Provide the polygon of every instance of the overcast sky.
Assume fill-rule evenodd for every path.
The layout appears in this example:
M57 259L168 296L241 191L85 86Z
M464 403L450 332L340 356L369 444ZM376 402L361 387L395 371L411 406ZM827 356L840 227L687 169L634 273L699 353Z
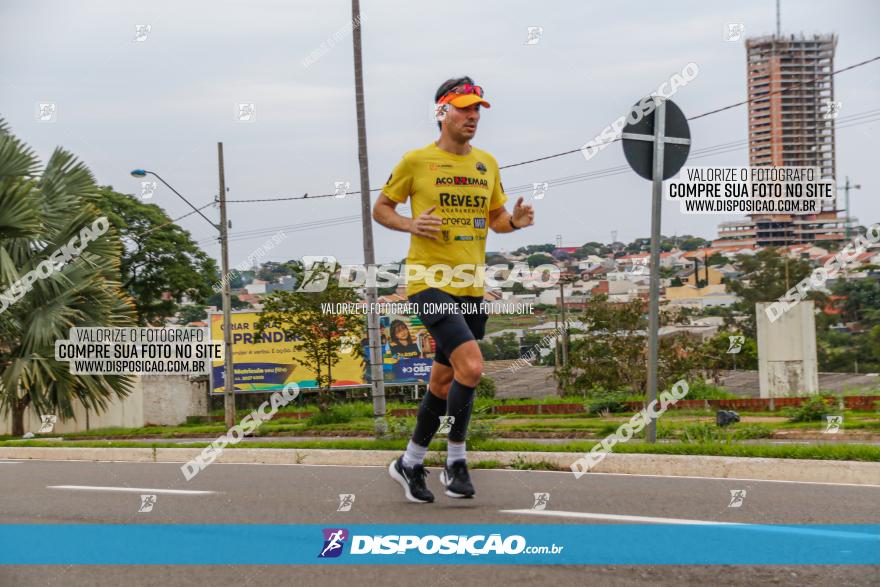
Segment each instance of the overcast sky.
M348 1L153 1L149 2L6 0L0 1L0 115L45 161L57 145L73 152L90 167L99 182L126 193L140 193L140 182L128 174L133 167L153 169L197 205L208 203L218 191L216 141L223 141L230 200L332 193L335 181L350 181L354 190L359 186L351 35L344 32L352 11ZM773 0L710 3L705 1L635 2L446 1L441 3L367 0L361 3L366 107L371 188L379 188L403 153L437 139L427 112L438 84L450 77L469 75L482 85L493 108L484 112L474 144L492 153L502 165L578 148L690 61L699 65L699 76L673 97L688 117L742 100L747 90L744 41L726 41L728 23L743 23L745 37L772 33L776 27ZM578 153L501 172L506 188L549 180L551 189L536 203L536 225L527 231L489 237L488 250L511 250L529 243L554 242L559 233L565 246L609 240L614 229L623 242L650 235L650 184L630 172L554 187L554 179L625 165L619 142L587 161ZM347 264L363 261L360 221L311 230L296 229L298 223L360 215L359 198L228 205L232 223L231 262L239 263L280 227L289 235L266 259L280 261L307 255L334 255ZM880 54L880 4L873 0L782 1L782 32L838 34L835 70ZM864 224L880 220L877 171L880 120L837 129L837 173L863 185L852 196L853 214ZM835 89L841 118L880 109L880 61L836 76ZM743 106L691 122L694 149L747 139L747 108ZM664 203L662 233L716 237L716 225L737 215L681 215L675 203ZM373 225L379 262L404 258L409 236ZM179 222L217 259L220 248L205 220L194 215ZM747 150L743 148L692 161L693 165L746 166ZM161 186L152 200L176 218L190 209ZM309 65L302 62L341 29L341 41ZM56 122L39 122L36 115L37 103L56 103ZM237 121L236 104L255 103L255 122ZM539 43L526 45L528 26L544 27ZM144 41L135 41L135 25L151 25ZM205 214L217 220L218 209L210 207Z

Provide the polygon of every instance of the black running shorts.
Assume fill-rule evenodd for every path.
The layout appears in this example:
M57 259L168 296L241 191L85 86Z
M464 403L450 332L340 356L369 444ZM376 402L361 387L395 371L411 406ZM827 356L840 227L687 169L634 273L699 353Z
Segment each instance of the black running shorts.
M483 298L472 296L455 296L434 287L408 297L410 302L416 305L417 314L435 341L436 347L434 361L446 366L451 366L449 357L458 346L470 340L481 340L485 333L485 328L488 317L482 306Z

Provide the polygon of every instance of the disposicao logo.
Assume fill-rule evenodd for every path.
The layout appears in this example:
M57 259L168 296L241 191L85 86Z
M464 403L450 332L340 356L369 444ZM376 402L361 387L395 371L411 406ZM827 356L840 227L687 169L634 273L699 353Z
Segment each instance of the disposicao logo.
M326 528L322 530L324 537L323 548L317 558L331 558L338 557L342 554L345 541L349 536L348 530L343 528Z

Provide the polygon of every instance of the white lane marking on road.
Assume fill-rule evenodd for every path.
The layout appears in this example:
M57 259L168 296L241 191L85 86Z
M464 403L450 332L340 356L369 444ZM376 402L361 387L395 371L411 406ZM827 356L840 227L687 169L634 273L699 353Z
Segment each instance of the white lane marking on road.
M19 462L17 461L0 461L0 464L19 464Z
M157 494L194 495L198 495L215 494L215 491L203 490L189 490L167 489L143 488L99 486L65 485L60 485L56 486L46 486L50 489L73 490L96 491L125 492L131 492Z
M498 510L503 513L586 519L593 519L634 523L685 525L700 525L727 526L744 530L815 535L836 537L850 539L871 540L880 542L880 535L855 532L849 532L796 527L785 525L768 524L736 523L688 519L609 514L566 511L521 509L513 510Z

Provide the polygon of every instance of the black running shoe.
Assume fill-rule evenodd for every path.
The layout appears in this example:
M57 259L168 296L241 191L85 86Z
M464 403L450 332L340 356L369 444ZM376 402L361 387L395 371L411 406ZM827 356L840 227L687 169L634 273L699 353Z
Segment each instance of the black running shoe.
M430 490L426 487L426 477L428 472L423 465L414 465L412 468L403 466L402 455L389 465L389 475L404 487L406 498L410 501L418 503L430 503L434 501L434 496Z
M458 460L449 465L448 464L440 474L440 479L445 488L445 494L450 497L457 498L473 498L475 491L470 479L468 469L466 464L466 460Z

